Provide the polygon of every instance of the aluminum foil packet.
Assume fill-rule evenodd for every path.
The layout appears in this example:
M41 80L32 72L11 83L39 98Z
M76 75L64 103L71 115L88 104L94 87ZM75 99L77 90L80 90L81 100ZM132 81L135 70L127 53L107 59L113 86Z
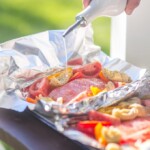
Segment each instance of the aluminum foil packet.
M1 60L0 80L1 84L0 89L0 107L22 111L28 106L32 106L33 105L28 103L23 100L24 98L20 90L28 86L38 79L44 77L48 74L56 72L65 67L66 61L66 54L64 40L62 36L64 32L63 30L50 30L52 31L47 31L33 35L26 36L3 43L0 46L0 62ZM103 66L111 70L116 70L124 72L128 74L132 79L132 83L120 89L116 89L115 91L111 91L107 93L103 93L79 103L71 104L67 108L70 112L85 111L91 109L111 104L117 100L119 100L129 95L134 92L137 88L140 82L146 71L146 69L142 69L135 66L119 59L112 59L102 52L100 47L95 45L93 41L93 32L91 26L84 28L79 28L75 30L67 36L65 40L66 44L67 52L67 61L73 58L82 57L84 65L85 64L95 61L100 61ZM43 106L50 106L53 104L47 104L46 105L44 101ZM58 108L64 108L54 103L54 107L58 106ZM109 99L109 104L107 103Z
M82 57L84 65L85 64L95 61L100 61L103 67L107 68L111 70L117 70L125 73L129 75L133 82L124 86L108 92L100 93L98 95L88 98L83 101L74 103L67 106L60 105L56 102L50 103L43 100L42 99L35 105L29 103L24 100L24 96L20 89L26 88L37 80L55 72L59 71L65 67L66 63L66 55L64 41L62 34L65 32L62 30L55 30L47 31L33 35L23 37L16 39L0 44L0 68L0 107L3 108L12 109L18 111L22 111L28 106L35 116L42 121L55 128L59 131L63 131L63 134L74 140L78 141L88 146L100 149L101 148L98 142L86 136L80 132L73 130L64 130L64 128L67 124L70 118L76 116L79 112L85 116L86 112L92 109L96 110L102 107L106 107L116 103L134 95L134 94L138 94L139 97L149 96L150 90L150 73L145 69L139 68L125 61L123 61L117 58L116 59L112 59L104 53L102 51L100 47L95 45L93 41L93 33L92 28L89 26L85 28L79 28L69 34L65 39L66 43L67 51L67 61L73 58Z

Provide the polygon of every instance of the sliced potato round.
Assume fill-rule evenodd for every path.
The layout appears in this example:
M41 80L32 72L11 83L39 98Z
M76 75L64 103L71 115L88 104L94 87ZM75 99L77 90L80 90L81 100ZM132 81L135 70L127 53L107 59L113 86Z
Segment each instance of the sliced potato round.
M58 87L63 85L67 83L73 74L73 69L71 68L68 68L64 69L64 70L52 75L47 77L50 82L50 85L53 87Z

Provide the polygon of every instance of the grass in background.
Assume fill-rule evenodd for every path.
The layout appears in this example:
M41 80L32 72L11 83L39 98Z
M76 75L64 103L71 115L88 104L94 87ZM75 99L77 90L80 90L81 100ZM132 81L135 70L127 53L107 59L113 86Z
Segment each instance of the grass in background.
M73 23L74 23L76 14L82 10L82 5L81 0L1 0L0 7L0 43L4 42L8 40L23 36L40 32L47 30L60 29L65 29ZM102 18L95 20L93 24L94 30L94 37L95 43L101 46L103 51L104 51L108 54L109 54L110 42L110 19L106 18Z

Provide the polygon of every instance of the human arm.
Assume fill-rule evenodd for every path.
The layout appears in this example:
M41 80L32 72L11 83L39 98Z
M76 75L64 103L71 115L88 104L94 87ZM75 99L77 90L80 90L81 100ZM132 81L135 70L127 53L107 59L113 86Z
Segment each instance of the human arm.
M125 11L127 15L131 15L135 8L139 6L141 0L127 0L127 5L125 9ZM84 7L87 7L89 4L91 0L83 0Z

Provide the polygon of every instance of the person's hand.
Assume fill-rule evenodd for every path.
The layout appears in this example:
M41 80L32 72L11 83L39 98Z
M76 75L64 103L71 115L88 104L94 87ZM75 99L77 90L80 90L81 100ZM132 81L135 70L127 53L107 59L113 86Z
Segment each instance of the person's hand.
M91 1L92 0L82 0L83 2L84 7L86 8L88 6Z
M137 6L139 5L141 0L127 0L127 5L125 9L126 14L128 14L128 15L132 14L132 13ZM89 4L91 0L83 0L84 7L86 8Z
M132 11L133 12L135 8L139 6L141 0L128 0L127 3L127 5L125 9L126 14L130 15L131 13L132 15Z

